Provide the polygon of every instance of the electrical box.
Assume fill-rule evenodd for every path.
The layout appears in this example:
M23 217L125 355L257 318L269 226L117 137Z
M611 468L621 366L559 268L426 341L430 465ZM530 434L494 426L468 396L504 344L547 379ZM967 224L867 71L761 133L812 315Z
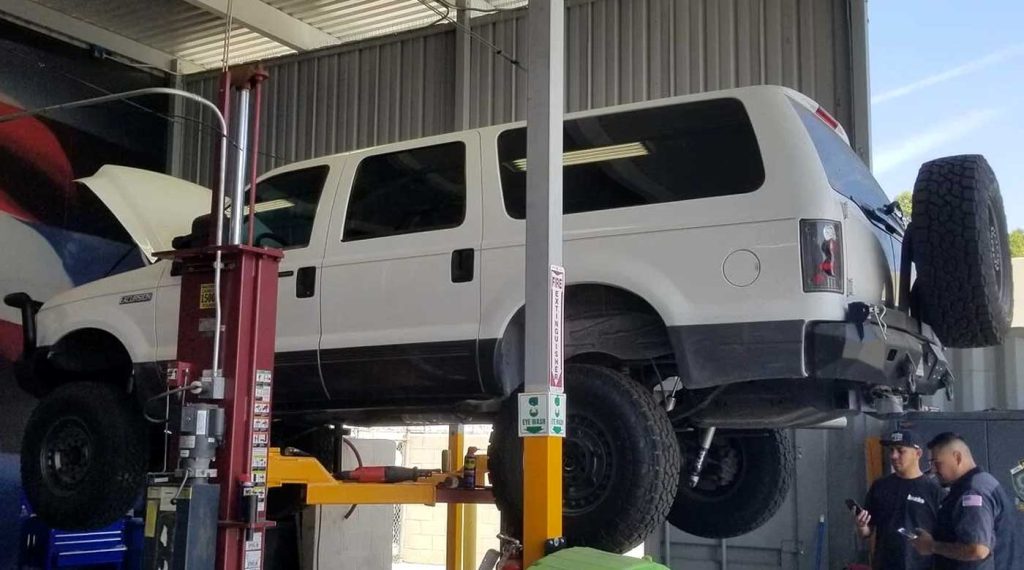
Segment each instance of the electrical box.
M216 545L219 498L220 490L219 485L199 482L187 482L183 486L180 479L153 474L147 487L144 529L144 570L213 570L217 554Z

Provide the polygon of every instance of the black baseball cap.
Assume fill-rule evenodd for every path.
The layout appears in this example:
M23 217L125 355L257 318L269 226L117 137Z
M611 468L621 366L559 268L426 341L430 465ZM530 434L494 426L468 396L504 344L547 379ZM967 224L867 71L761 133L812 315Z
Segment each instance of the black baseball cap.
M916 432L904 429L891 432L887 438L882 439L881 443L885 446L895 446L910 447L922 449L922 441Z

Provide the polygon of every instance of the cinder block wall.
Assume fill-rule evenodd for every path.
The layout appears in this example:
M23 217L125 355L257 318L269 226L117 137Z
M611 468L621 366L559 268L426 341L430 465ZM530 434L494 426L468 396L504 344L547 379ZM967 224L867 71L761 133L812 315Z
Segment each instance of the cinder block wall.
M402 562L420 564L444 565L446 558L447 506L404 505L403 509L399 557ZM447 449L448 441L446 427L427 427L392 430L384 428L361 429L357 432L359 438L391 439L404 442L401 448L403 464L410 467L440 468L442 451ZM497 535L500 528L500 516L494 505L477 505L477 560L490 548L498 549ZM466 447L474 446L485 454L490 431L489 426L466 426Z

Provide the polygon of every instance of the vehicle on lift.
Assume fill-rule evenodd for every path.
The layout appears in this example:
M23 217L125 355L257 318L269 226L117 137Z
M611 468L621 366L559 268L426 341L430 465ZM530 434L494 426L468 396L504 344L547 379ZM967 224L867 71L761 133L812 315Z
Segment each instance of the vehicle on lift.
M787 88L750 87L571 114L565 119L564 159L568 428L564 451L565 534L571 543L621 552L643 540L667 518L687 533L725 538L754 530L778 511L792 482L795 451L785 429L813 425L861 412L895 414L952 383L942 348L997 345L1009 326L1012 286L1005 218L996 180L982 156L945 157L923 165L916 184L910 228L850 146L842 127L814 101ZM489 462L496 499L512 528L519 526L523 475L514 396L523 384L524 226L527 170L525 125L517 124L470 130L314 159L269 171L257 184L256 244L283 248L276 346L275 437L280 444L310 427L331 423L494 421ZM18 369L19 384L43 400L30 420L22 454L25 489L37 511L57 525L78 527L101 523L128 508L147 468L147 448L162 457L159 425L146 430L143 414L162 414L163 364L175 359L180 282L174 263L162 262L61 293L41 306L23 296L8 301L24 307L26 350ZM206 241L209 218L197 218L189 235L170 241L210 204L208 190L160 175L107 166L86 182L122 220L146 253Z

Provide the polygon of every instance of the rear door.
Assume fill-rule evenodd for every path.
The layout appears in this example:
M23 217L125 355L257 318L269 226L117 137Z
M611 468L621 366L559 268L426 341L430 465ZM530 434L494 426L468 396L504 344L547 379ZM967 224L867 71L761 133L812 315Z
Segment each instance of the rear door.
M323 265L321 367L330 397L350 405L464 398L481 394L476 352L480 310L479 252L481 240L481 214L479 145L477 133L461 133L391 146L350 154L334 212Z

